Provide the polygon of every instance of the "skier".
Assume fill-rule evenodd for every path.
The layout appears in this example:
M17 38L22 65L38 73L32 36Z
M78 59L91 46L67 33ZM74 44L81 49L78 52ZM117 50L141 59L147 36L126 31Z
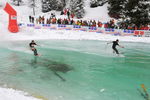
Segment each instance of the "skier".
M37 45L33 39L30 44L29 42L29 45L31 49L34 53L35 56L39 56L38 55L36 48L33 46Z
M115 52L117 54L119 54L118 50L116 48L117 45L122 48L125 48L117 43L120 41L117 39L116 41L112 41L112 42L106 44L108 44L113 43L112 48L114 53Z

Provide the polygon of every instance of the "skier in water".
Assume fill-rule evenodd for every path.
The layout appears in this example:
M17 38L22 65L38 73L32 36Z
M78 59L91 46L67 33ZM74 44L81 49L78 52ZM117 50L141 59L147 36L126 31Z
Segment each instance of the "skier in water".
M117 39L116 41L112 41L112 42L106 44L108 44L113 43L112 48L114 53L115 52L117 54L119 54L118 50L116 48L117 45L122 48L125 48L117 43L120 41Z
M39 56L38 55L36 48L33 46L37 45L33 39L30 44L29 42L29 45L31 49L34 53L35 56Z

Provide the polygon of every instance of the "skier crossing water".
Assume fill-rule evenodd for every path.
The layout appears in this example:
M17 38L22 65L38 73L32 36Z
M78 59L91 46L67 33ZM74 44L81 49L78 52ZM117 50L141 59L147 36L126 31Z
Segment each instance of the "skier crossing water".
M115 52L117 54L119 54L118 50L116 48L117 45L122 48L125 48L117 43L120 41L117 39L116 41L112 41L112 42L106 44L108 44L113 43L112 48L114 53Z
M29 45L31 49L34 53L35 56L39 56L39 54L37 52L36 48L33 46L37 45L33 39L30 44L29 42Z

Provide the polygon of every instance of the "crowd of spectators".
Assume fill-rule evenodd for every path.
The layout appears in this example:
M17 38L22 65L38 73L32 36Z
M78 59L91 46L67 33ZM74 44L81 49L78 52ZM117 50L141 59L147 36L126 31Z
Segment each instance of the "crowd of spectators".
M35 18L31 16L29 16L29 20L31 23L42 24L58 24L73 25L78 25L90 27L108 28L121 29L137 30L150 30L150 29L149 25L142 25L139 27L137 27L133 24L128 24L121 22L123 23L115 23L115 20L113 19L112 18L109 22L103 23L101 21L91 20L82 20L70 18L71 17L65 18L56 18L55 14L53 13L50 14L52 15L48 18L43 17L45 16L40 16L37 18ZM68 13L67 17L69 15Z

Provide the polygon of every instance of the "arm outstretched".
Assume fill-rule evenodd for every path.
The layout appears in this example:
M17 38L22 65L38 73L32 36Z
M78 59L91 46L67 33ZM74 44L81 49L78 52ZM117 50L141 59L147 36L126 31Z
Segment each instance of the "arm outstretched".
M107 42L107 44L114 43L112 42Z

